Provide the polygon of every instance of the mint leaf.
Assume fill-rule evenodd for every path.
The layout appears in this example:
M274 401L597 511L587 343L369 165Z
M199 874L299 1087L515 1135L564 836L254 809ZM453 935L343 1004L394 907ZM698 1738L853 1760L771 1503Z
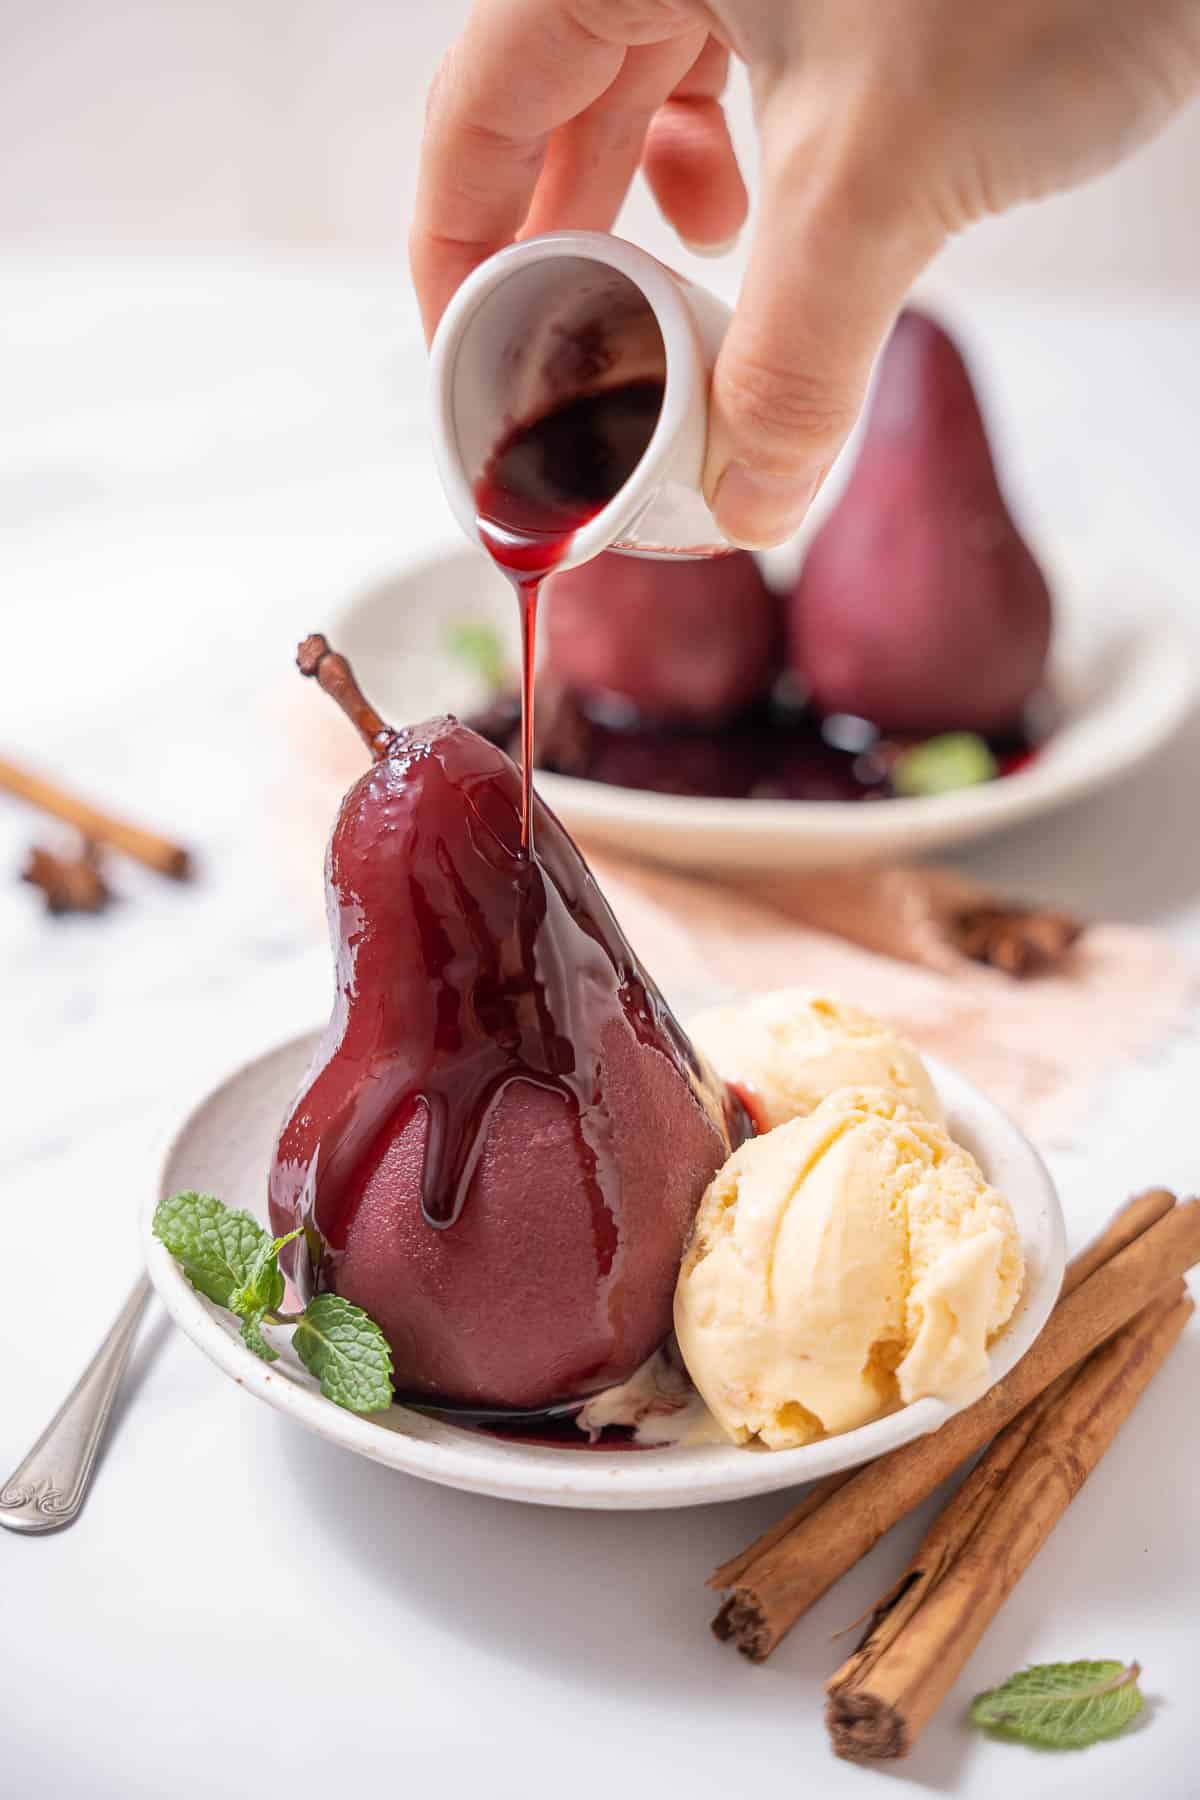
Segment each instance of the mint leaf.
M392 1403L392 1365L389 1347L380 1329L364 1311L334 1293L320 1293L310 1301L295 1330L292 1346L307 1368L317 1377L322 1394L337 1404L359 1413L385 1409Z
M153 1222L154 1233L180 1264L194 1288L241 1318L241 1338L249 1350L266 1361L277 1361L278 1353L263 1335L262 1322L276 1312L284 1298L285 1282L277 1261L280 1249L302 1234L298 1229L274 1240L247 1212L231 1209L211 1195L183 1191L159 1202ZM334 1402L358 1413L382 1410L392 1403L392 1359L386 1338L365 1312L335 1294L321 1294L312 1299L298 1323L293 1340L297 1354L318 1380L322 1393Z
M497 689L503 686L506 678L506 660L500 635L490 626L481 622L463 621L450 626L445 637L446 648L450 655L481 677L490 689Z
M259 1310L243 1317L240 1334L243 1342L253 1353L265 1361L272 1362L278 1359L278 1353L266 1339L261 1330L263 1311Z
M245 1318L278 1307L282 1301L284 1290L284 1279L279 1269L275 1249L271 1240L266 1239L260 1247L244 1284L230 1294L227 1304L229 1310Z
M270 1247L269 1235L247 1212L231 1209L211 1195L182 1191L159 1202L153 1222L153 1232L181 1265L193 1287L220 1306L230 1306L231 1296L248 1282L264 1246Z
M282 1304L285 1288L284 1278L278 1266L278 1251L301 1234L299 1227L290 1233L273 1241L265 1237L256 1254L245 1283L231 1294L227 1302L229 1309L244 1318L267 1311L274 1311Z
M907 797L924 797L954 791L989 781L997 775L997 766L994 756L983 738L973 733L957 732L934 737L903 752L896 760L891 769L892 784L897 794Z
M998 1687L978 1695L971 1705L971 1720L979 1726L1028 1743L1051 1748L1081 1748L1120 1732L1142 1709L1144 1702L1138 1684L1139 1664L1100 1660L1034 1665L1019 1671Z

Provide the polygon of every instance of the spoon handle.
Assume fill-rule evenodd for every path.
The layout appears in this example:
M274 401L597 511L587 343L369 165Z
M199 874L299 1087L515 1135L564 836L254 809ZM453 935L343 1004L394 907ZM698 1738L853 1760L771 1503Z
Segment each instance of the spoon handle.
M150 1291L149 1279L143 1274L133 1287L113 1325L79 1379L27 1456L0 1490L0 1525L19 1532L34 1534L57 1530L71 1523L80 1510L89 1487L94 1462L114 1398Z

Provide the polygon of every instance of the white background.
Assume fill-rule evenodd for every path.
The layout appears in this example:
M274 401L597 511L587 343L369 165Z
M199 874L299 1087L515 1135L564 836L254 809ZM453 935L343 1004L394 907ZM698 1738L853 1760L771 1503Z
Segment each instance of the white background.
M202 879L188 891L120 870L124 903L103 921L45 921L28 891L1 881L5 1305L0 1311L0 1468L14 1464L73 1378L136 1268L132 1213L152 1179L154 1134L207 1075L323 1014L329 991L317 869L305 856L305 713L288 669L292 645L362 585L451 531L423 454L422 354L396 244L403 231L423 87L457 6L1 3L0 79L0 591L4 629L1 745L187 837L202 855ZM841 1654L827 1639L883 1591L916 1534L911 1521L834 1591L762 1671L710 1640L705 1572L778 1512L778 1500L653 1517L599 1517L523 1509L438 1491L339 1454L250 1403L155 1317L147 1327L92 1499L74 1530L39 1541L0 1535L0 1793L94 1800L420 1790L524 1800L793 1792L1057 1793L1195 1795L1196 1583L1196 1335L1187 1340L982 1646L915 1757L884 1777L833 1763L819 1721L821 1681ZM935 279L983 374L1012 486L1033 529L1103 540L1118 566L1192 615L1200 551L1195 482L1200 346L1195 320L1197 114L1113 179L955 245ZM1196 729L1121 788L962 858L991 877L1200 943L1199 734ZM1117 1082L1086 1130L1053 1151L1076 1241L1135 1184L1194 1184L1198 1048L1190 1032ZM1152 1716L1129 1740L1064 1761L975 1740L960 1724L966 1698L1030 1657L1139 1655ZM0 809L0 869L14 869L39 826L10 805ZM625 229L665 249L648 203L636 201ZM704 276L731 288L737 262Z
M288 244L370 250L402 243L413 187L424 93L431 71L469 9L464 0L80 0L0 0L0 241ZM1082 192L982 227L953 247L945 263L953 280L1038 280L1085 292L1104 286L1170 286L1194 294L1200 268L1196 197L1200 176L1200 111L1194 109L1120 170ZM640 194L622 222L627 233L658 252L671 244L647 196ZM735 73L728 106L746 169L753 169L753 136L745 84Z

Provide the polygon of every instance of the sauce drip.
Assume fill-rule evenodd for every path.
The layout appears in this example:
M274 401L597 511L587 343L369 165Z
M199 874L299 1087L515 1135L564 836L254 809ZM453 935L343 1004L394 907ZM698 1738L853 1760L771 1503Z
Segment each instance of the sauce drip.
M634 954L568 832L531 794L532 668L538 585L563 556L574 532L621 486L646 445L661 403L661 385L649 381L577 402L509 435L478 486L480 533L516 588L524 614L523 769L452 717L392 733L363 704L349 707L376 760L345 798L330 844L327 871L338 984L333 1016L308 1081L281 1133L270 1177L271 1216L278 1231L304 1226L307 1252L286 1259L300 1294L342 1286L351 1246L372 1292L349 1286L392 1341L400 1387L512 1409L538 1380L554 1379L564 1399L605 1386L653 1348L639 1291L656 1279L668 1298L654 1332L669 1330L669 1287L686 1220L702 1185L752 1129L743 1107L701 1060ZM488 1339L507 1287L529 1280L529 1238L482 1247L463 1211L474 1181L489 1180L493 1194L537 1195L545 1178L546 1107L530 1103L529 1143L520 1140L515 1095L494 1131L496 1111L519 1086L560 1098L574 1145L564 1161L553 1144L554 1206L575 1207L582 1188L590 1247L581 1259L566 1245L563 1263L530 1289L522 1337L554 1346L553 1376L521 1374L523 1346ZM436 1339L489 1341L487 1375L438 1379ZM646 1113L663 1120L630 1190L630 1134L655 1131ZM416 1235L403 1205L420 1180ZM645 1087L644 1112L630 1113L633 1086Z
M338 934L338 1000L327 1043L335 1047L284 1130L272 1179L272 1201L283 1205L288 1187L334 1262L370 1179L416 1108L427 1115L420 1207L428 1225L445 1229L461 1215L495 1108L514 1082L558 1093L568 1100L590 1197L598 1267L610 1267L619 1235L620 1181L605 1098L604 1039L616 1024L658 1051L682 1073L716 1134L735 1143L749 1133L743 1110L704 1066L653 983L644 975L584 861L554 816L540 808L538 855L520 853L520 799L510 762L456 721L445 719L397 734L348 799L330 842L329 875Z
M520 610L522 653L521 681L522 855L531 855L531 807L533 752L534 668L538 598L543 580L560 564L577 530L598 514L626 482L646 450L662 408L663 382L645 379L570 401L536 420L514 428L498 445L476 487L477 525L483 545L514 586Z

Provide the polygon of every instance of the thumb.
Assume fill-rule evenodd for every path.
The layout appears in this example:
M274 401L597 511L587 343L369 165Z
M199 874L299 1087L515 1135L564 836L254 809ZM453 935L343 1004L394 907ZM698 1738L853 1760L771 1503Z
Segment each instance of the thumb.
M858 416L873 361L913 280L941 242L909 218L900 200L893 209L879 195L868 201L872 181L860 172L818 177L812 173L812 145L773 160L769 139L764 142L764 192L741 297L714 371L704 489L723 535L744 548L765 548L783 541L799 526Z

